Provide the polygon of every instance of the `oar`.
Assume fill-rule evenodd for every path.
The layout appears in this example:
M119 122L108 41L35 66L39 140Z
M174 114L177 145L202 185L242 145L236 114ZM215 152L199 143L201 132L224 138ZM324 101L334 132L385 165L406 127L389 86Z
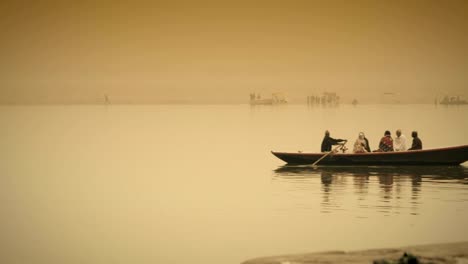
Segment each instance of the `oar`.
M335 152L335 150L336 150L341 147L343 147L346 142L342 144L340 144L332 150L329 152L328 152L320 158L315 162L312 165L312 167L316 167L316 164L329 155Z

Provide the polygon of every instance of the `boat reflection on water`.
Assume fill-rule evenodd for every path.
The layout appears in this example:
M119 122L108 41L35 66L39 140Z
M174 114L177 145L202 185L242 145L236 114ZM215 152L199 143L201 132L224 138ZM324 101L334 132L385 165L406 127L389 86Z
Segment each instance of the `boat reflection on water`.
M423 167L419 166L390 167L344 166L337 167L329 166L316 167L308 166L296 166L286 165L274 170L273 179L283 183L289 186L294 185L309 186L316 189L311 191L317 192L318 186L310 183L320 184L321 197L321 212L326 213L342 210L366 210L370 209L376 212L382 213L387 216L407 212L413 215L417 215L421 199L427 199L443 200L446 193L461 188L465 194L468 190L468 167L460 166ZM427 188L427 194L422 198L423 188ZM361 217L367 217L364 211Z

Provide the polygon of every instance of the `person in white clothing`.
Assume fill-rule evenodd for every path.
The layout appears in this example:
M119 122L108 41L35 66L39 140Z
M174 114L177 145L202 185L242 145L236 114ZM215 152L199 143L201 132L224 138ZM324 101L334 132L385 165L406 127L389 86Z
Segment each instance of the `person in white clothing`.
M406 138L402 133L400 129L399 128L396 132L396 136L394 139L394 144L393 142L394 147L394 151L405 151L407 150L406 143Z

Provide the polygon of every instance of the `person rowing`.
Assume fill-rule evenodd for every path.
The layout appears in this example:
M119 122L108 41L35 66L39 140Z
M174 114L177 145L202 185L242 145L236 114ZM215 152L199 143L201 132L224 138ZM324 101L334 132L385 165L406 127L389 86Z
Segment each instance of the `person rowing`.
M338 145L346 142L346 140L344 139L335 139L331 137L330 138L330 133L327 129L321 145L321 152L329 152L332 150L332 146L334 145Z

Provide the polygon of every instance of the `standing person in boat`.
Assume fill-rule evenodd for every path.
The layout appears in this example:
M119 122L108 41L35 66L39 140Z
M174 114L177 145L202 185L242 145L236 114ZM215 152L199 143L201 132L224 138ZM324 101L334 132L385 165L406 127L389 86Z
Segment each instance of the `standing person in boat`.
M360 132L357 140L356 140L354 144L353 151L355 153L364 153L368 152L368 140L367 142L365 136L363 132Z
M327 129L321 145L321 152L327 152L331 151L332 146L335 145L336 145L342 142L343 142L347 141L343 139L335 139L330 137L330 133Z
M402 134L401 129L398 129L396 132L396 136L394 140L394 150L397 151L405 151L407 150L406 143L406 137L403 135Z
M384 136L380 141L379 145L379 149L375 151L377 152L389 152L394 151L393 144L393 139L392 139L390 131L386 130L388 131L385 131Z
M421 150L422 148L422 142L419 138L418 136L418 132L417 131L413 131L412 134L413 139L412 146L409 150Z

